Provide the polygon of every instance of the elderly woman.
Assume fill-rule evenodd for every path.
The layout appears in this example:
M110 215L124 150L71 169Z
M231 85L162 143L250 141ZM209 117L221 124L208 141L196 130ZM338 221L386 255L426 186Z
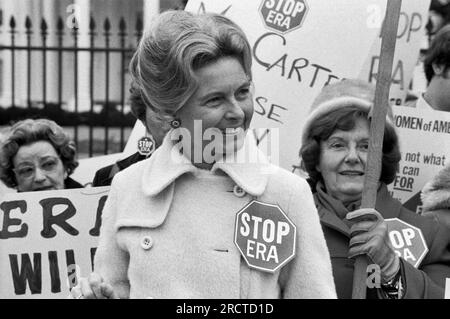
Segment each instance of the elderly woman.
M76 150L74 142L70 140L62 128L53 121L45 119L27 119L16 123L11 128L6 139L1 143L0 154L0 179L4 182L6 186L17 189L18 192L22 192L65 189L72 188L82 188L82 185L70 178L69 176L78 165L76 158Z
M251 61L251 48L243 31L226 17L212 14L197 15L182 11L168 11L158 16L145 33L131 63L131 73L150 109L160 119L173 127L166 136L162 144L149 159L141 161L118 173L113 180L110 193L103 212L101 234L94 264L94 273L71 291L74 298L114 297L133 298L332 298L336 296L328 251L310 190L305 180L270 164L246 135L253 113ZM290 219L296 227L296 233L285 220ZM236 227L237 216L242 222L241 227ZM245 242L245 248L234 243ZM264 231L264 244L260 235ZM255 161L246 161L251 156ZM275 238L275 224L278 230Z
M394 180L400 159L398 140L393 124L388 117L386 124L382 149L382 165L375 209L359 209L363 190L369 138L369 116L374 98L374 88L365 82L356 80L344 80L338 83L325 87L314 102L303 130L301 154L304 168L309 175L316 203L332 261L333 271L338 298L351 298L354 257L358 255L366 255L381 268L381 286L377 289L368 289L367 298L443 298L445 278L450 276L449 232L431 219L424 218L402 207L400 203L391 197L386 186ZM429 249L418 270L396 254L390 244L385 218L398 218L421 229Z

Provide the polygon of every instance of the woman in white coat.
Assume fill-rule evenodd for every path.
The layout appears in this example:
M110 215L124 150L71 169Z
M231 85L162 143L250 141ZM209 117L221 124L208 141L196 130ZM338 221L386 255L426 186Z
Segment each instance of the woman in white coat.
M197 15L182 11L169 11L158 16L145 33L131 63L131 74L154 117L172 127L161 145L150 158L135 164L116 175L112 183L110 194L103 212L100 239L94 262L94 273L72 290L73 298L336 298L330 259L311 192L305 180L268 162L247 134L253 112L251 61L251 48L243 31L226 17L213 14Z

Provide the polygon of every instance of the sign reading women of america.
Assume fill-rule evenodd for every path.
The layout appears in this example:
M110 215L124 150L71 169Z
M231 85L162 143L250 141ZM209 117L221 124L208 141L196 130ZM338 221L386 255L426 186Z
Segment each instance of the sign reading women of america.
M375 52L381 42L380 33L386 4L386 0L322 0L318 1L259 0L246 1L234 0L189 0L185 10L197 13L202 12L213 12L225 14L243 28L252 46L253 63L252 68L255 87L254 101L255 111L252 123L257 141L264 143L265 139L271 139L272 132L279 130L279 139L274 143L278 150L279 158L269 155L273 163L291 171L299 173L301 138L301 131L313 100L325 85L338 81L343 78L361 78L367 80L370 73L376 73L377 68ZM423 30L427 9L422 11L429 1L415 0L402 1L402 19L400 26L405 30L399 40L404 41L396 59L401 59L404 65L410 56L416 62L420 47L415 38ZM412 73L412 67L402 67L402 76L407 87ZM419 31L417 13L419 11L422 20ZM375 15L373 8L377 8Z
M419 194L424 185L430 180L442 169L450 163L450 112L446 112L433 110L425 110L401 106L393 106L394 118L394 123L399 136L401 155L400 167L394 182L389 185L389 189L392 195L403 203L408 202L411 198L419 196ZM415 212L421 213L420 206Z
M287 263L295 256L296 242L296 227L280 207L276 205L261 202L253 200L239 211L236 216L235 231L235 243L249 267L263 271L273 273L282 267Z
M93 260L98 241L101 222L101 214L109 191L109 187L18 193L11 193L0 197L0 299L14 299L67 298L70 293L70 289L77 284L80 277L87 277L93 269Z

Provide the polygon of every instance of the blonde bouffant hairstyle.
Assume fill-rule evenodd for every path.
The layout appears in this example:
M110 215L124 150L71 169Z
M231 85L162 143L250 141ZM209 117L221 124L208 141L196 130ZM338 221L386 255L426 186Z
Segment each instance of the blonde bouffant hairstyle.
M195 14L184 11L169 10L155 17L145 31L136 51L130 62L130 70L134 91L141 95L144 102L140 106L146 108L153 118L164 123L169 123L175 116L176 111L183 107L197 89L198 85L194 72L200 68L218 60L222 57L232 56L239 60L248 78L252 80L251 67L251 48L247 38L241 28L229 19L221 15L209 13ZM140 110L134 110L137 114Z

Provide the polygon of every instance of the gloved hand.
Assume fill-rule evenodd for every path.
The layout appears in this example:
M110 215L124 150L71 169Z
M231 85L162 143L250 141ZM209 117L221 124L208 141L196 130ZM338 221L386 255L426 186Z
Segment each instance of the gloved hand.
M70 292L73 299L119 299L113 290L112 286L104 282L102 277L95 273L91 273L88 278L80 278L79 282L76 286L72 288Z
M381 273L381 283L383 284L393 279L400 269L400 260L393 249L390 242L387 225L381 214L374 209L365 208L351 212L346 215L346 219L355 222L350 229L351 235L349 254L349 258L365 254L370 258L372 262L379 265Z

